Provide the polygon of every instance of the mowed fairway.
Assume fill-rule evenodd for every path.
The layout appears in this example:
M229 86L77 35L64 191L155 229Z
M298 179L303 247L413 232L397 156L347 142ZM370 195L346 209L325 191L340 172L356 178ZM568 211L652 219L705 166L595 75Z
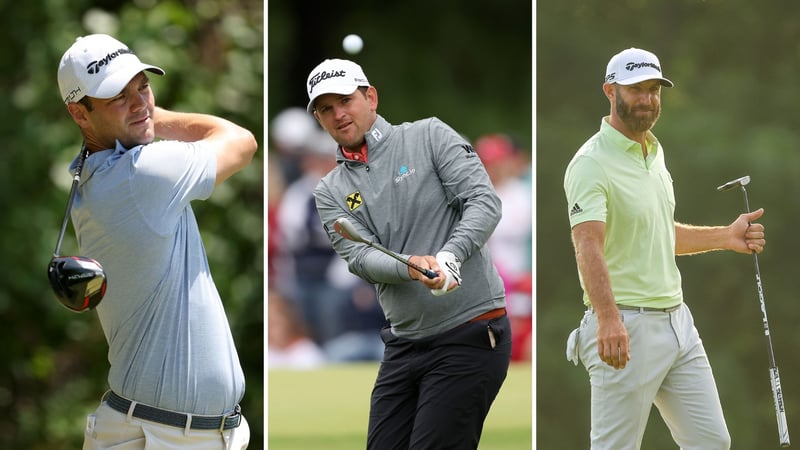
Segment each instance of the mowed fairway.
M378 367L377 363L338 365L307 371L269 370L268 375L268 449L273 450L348 450L365 448L369 398ZM531 367L529 363L511 365L507 378L487 418L479 448L489 450L516 450L532 448Z

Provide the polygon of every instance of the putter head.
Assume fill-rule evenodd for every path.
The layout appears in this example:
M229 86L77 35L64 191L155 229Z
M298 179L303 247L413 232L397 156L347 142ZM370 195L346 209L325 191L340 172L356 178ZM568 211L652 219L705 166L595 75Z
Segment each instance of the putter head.
M57 298L64 306L76 312L82 312L86 310L95 308L101 301L105 293L107 285L106 275L103 268L95 259L79 256L54 256L48 266L48 279Z
M750 181L750 176L743 176L743 177L730 181L722 185L717 187L718 191L722 192L738 187L742 187L747 185Z

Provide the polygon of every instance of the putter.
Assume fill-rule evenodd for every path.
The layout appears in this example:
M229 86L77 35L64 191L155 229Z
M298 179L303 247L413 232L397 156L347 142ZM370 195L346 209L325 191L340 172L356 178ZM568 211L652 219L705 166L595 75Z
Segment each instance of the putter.
M432 270L423 268L415 264L395 253L374 242L368 240L362 237L347 218L338 218L334 224L334 230L345 239L356 242L363 243L388 255L423 274L430 279L436 278L437 274Z
M77 164L62 224L53 256L48 264L48 279L55 295L60 302L69 309L76 312L82 312L95 307L99 304L105 293L107 285L106 275L100 263L93 259L82 256L59 256L62 243L69 219L69 215L76 193L83 165L88 155L88 151L84 146Z
M790 442L782 390L780 380L778 369L775 360L771 338L767 316L763 289L756 251L752 251L754 262L756 278L757 290L760 302L764 331L767 340L769 360L771 384L777 420L779 439L781 447L790 447ZM745 186L750 183L750 176L746 176L730 181L718 187L717 190L722 192L740 187L743 193L746 212L750 213L749 203L747 193Z

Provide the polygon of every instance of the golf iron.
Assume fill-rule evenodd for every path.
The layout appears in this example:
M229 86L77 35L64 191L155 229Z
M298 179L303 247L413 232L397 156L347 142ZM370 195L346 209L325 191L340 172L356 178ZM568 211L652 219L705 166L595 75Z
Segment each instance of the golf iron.
M344 238L351 241L363 243L388 255L423 274L430 279L436 278L437 274L432 270L423 268L415 264L395 253L374 242L368 240L362 237L347 218L337 218L334 224L334 230Z

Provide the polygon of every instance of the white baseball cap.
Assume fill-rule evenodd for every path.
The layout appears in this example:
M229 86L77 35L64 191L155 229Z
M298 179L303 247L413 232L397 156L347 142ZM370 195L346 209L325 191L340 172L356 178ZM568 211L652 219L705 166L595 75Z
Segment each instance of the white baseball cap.
M632 85L647 80L656 79L660 80L662 86L669 87L673 87L673 83L668 79L663 77L660 63L656 55L648 51L635 48L629 48L613 56L610 60L607 66L605 81L607 83L616 83L622 85Z
M120 93L133 77L145 70L160 75L165 73L163 69L155 66L144 64L138 58L126 45L110 36L103 34L93 34L83 37L78 37L71 47L64 53L60 62L58 72L58 82L62 98L65 103L77 102L85 96L105 99L113 97Z
M310 114L314 109L314 100L321 95L333 93L333 94L348 95L352 94L359 87L364 86L368 87L370 84L361 67L352 61L340 59L326 59L312 70L309 75L307 81L307 91L309 98L307 110Z

